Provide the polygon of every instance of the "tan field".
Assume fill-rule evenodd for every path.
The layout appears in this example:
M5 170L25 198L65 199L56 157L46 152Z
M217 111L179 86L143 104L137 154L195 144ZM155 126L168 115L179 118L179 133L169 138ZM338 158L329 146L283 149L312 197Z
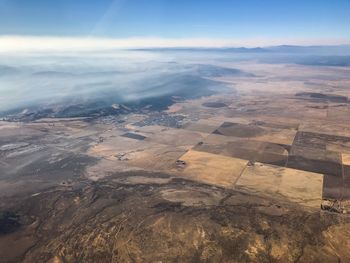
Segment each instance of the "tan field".
M254 165L246 168L236 183L236 188L249 192L253 192L258 195L266 195L272 197L277 197L288 201L297 203L303 206L311 207L315 209L319 209L322 198L323 179L323 175L314 173L297 170L266 165L259 163L255 163Z
M180 170L177 174L184 177L201 182L229 188L232 188L247 164L247 161L235 158L226 157L203 152L199 152L191 150L179 158L179 160L185 162L186 164L184 169L178 169Z

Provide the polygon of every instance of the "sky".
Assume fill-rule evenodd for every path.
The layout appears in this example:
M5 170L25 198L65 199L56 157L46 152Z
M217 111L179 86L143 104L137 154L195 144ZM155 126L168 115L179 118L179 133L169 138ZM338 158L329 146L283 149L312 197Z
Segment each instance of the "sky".
M155 41L162 39L186 41L191 39L220 41L226 45L243 43L252 40L260 40L264 43L270 40L272 44L276 42L294 42L318 44L350 44L350 0L0 0L0 36L11 37L15 36L56 38L77 39L87 38L98 39L151 39Z

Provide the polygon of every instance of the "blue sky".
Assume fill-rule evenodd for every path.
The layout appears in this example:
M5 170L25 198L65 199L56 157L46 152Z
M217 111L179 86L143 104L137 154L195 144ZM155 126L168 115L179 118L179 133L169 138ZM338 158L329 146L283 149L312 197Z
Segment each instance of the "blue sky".
M24 50L85 50L109 48L172 47L204 47L263 46L287 44L302 45L327 45L350 44L350 0L0 0L0 52Z
M116 38L139 37L184 38L304 38L333 38L350 39L350 0L220 0L105 0L0 0L0 35L55 36L77 37L88 36Z

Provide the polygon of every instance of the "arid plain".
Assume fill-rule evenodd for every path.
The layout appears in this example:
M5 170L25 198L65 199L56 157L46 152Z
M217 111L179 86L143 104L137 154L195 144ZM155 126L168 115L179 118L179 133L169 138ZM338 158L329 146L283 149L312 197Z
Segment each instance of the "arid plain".
M146 106L140 111L115 115L69 118L37 118L29 121L5 119L0 122L0 262L251 262L350 262L350 67L317 67L292 64L230 63L221 62L216 66L238 69L253 74L249 76L211 76L206 78L223 84L228 88L223 92L186 100L177 99L168 109L157 111L151 110ZM112 108L127 107L113 103Z

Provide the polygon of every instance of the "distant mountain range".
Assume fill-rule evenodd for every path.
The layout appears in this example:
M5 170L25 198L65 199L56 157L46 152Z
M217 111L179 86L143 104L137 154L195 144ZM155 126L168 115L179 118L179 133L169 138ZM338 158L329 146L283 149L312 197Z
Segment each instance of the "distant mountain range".
M208 52L213 51L218 52L218 51L222 52L245 53L306 53L319 54L350 55L350 45L344 45L322 46L323 45L315 46L309 46L287 45L278 45L280 46L260 47L255 47L251 48L243 47L221 48L185 48L187 47L181 48L152 48L134 49L132 50L147 51L190 51L192 52L197 51Z

